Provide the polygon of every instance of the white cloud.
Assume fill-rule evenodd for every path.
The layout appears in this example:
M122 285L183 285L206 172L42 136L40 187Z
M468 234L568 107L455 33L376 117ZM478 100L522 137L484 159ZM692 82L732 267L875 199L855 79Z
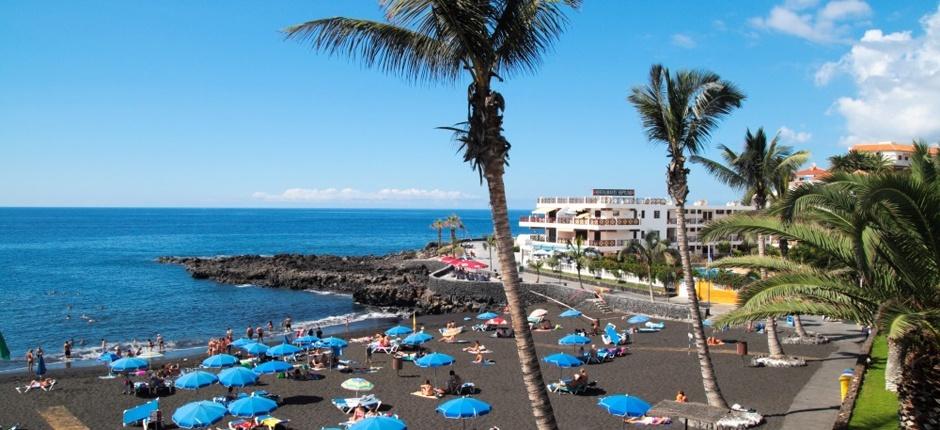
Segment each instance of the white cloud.
M908 141L914 138L922 138L932 141L940 139L940 44L940 9L920 19L924 34L915 38L910 31L886 33L878 29L868 30L839 61L824 64L815 74L817 84L823 85L840 75L847 75L854 81L857 94L852 97L841 97L833 104L833 110L845 117L847 133L843 138L843 143L849 144L861 141L880 141L885 140Z
M411 188L405 189L389 188L381 189L377 191L369 192L351 188L326 188L322 189L292 188L277 194L262 192L256 192L251 195L255 199L274 202L341 202L360 201L365 202L394 201L465 200L477 198L459 191L447 191L436 189L425 189Z
M690 49L696 47L697 45L696 41L690 36L682 33L679 33L672 35L671 39L673 45L684 48Z
M804 143L812 139L812 134L808 132L804 131L796 131L785 126L782 126L778 131L780 138L784 141L798 143Z
M831 0L820 8L816 0L789 0L780 5L774 6L766 17L753 17L748 21L752 26L762 29L779 32L795 36L817 43L830 43L847 42L845 35L859 19L868 17L872 11L870 7L864 0Z

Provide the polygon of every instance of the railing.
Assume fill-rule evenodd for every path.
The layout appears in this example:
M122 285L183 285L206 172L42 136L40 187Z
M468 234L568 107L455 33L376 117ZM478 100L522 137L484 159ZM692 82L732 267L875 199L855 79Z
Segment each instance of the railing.
M607 204L614 205L637 204L655 204L664 205L669 203L665 198L646 198L626 197L604 196L589 196L585 197L538 197L538 204Z
M639 225L641 220L634 218L585 218L563 217L547 217L523 216L519 218L519 222L544 223L555 223L564 224L587 225L612 226L635 225Z
M589 246L604 247L620 247L628 245L631 242L628 240L589 240L588 243Z

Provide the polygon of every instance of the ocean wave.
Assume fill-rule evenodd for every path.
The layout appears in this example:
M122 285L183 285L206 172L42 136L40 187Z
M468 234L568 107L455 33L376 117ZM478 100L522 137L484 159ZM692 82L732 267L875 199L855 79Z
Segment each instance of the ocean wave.
M244 288L253 287L257 287L257 285L249 283L245 283L247 284L239 284L234 286L237 288Z
M306 292L321 295L328 296L326 295L333 296L345 296L352 297L352 294L335 292L330 291L316 290L312 289L303 290Z
M345 324L348 322L351 323L373 319L394 318L400 317L400 315L395 313L378 311L367 312L349 313L343 315L326 317L321 319L295 322L293 326L297 328L306 328L318 326L323 327L337 326Z

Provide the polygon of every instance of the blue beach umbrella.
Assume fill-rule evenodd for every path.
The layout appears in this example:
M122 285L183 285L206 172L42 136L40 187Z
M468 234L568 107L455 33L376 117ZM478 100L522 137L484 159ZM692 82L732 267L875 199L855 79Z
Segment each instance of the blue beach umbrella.
M412 334L413 330L407 327L399 325L389 329L385 331L385 334L389 336L400 336Z
M396 418L383 416L374 417L366 418L349 427L348 430L407 430L407 425L402 421Z
M320 340L318 337L314 336L303 336L295 339L294 339L293 343L299 345L309 345L314 343Z
M193 390L207 386L218 382L218 377L214 374L204 371L194 371L182 375L175 380L174 387L182 389Z
M205 428L221 420L226 414L226 408L218 403L207 401L197 401L185 405L177 409L172 416L172 420L177 426L188 429L199 428Z
M36 371L36 375L40 377L41 377L45 374L47 370L43 354L38 356L38 361Z
M230 344L234 347L241 347L243 346L254 342L253 340L246 338L239 338Z
M713 327L714 324L712 320L710 319L705 319L707 320L703 320L702 323L704 327Z
M603 408L612 415L622 417L639 417L645 415L651 407L649 403L637 397L631 396L624 394L619 394L602 398L598 401L598 405Z
M269 348L265 345L260 343L255 342L250 344L244 345L241 348L250 354L255 355L260 355L266 352Z
M202 361L201 366L207 368L224 368L233 366L239 362L238 358L234 356L226 354L217 354L209 357Z
M584 345L592 343L591 339L585 336L577 334L570 334L563 337L558 341L559 345L564 345L568 346L577 345Z
M316 344L321 347L332 348L344 348L348 346L348 343L344 340L340 338L334 337L330 337L319 340Z
M290 370L293 366L283 361L279 360L272 360L261 364L252 369L255 373L262 374L268 374L281 373Z
M111 362L110 367L112 371L120 372L124 372L140 370L148 368L148 362L142 359L131 357L124 358Z
M431 335L423 332L419 332L408 336L401 342L406 345L415 346L420 345L429 341L433 339Z
M105 362L109 363L117 360L121 357L116 354L112 352L104 352L95 360L98 361Z
M485 415L491 412L492 408L489 404L471 397L463 397L445 402L441 404L436 408L436 412L440 414L445 418L452 419L458 419L463 420L480 416ZM466 425L464 421L463 425L464 429Z
M266 414L278 408L277 402L262 396L251 395L251 396L241 398L229 404L228 411L231 415L241 417L252 417Z
M649 317L642 315L635 315L631 317L627 320L628 325L629 324L641 324L649 321L650 319Z
M569 309L558 315L562 318L573 318L581 316L582 314L581 312L575 309Z
M242 387L256 383L258 379L258 375L252 371L243 367L234 367L226 369L219 373L219 381L223 386L230 387Z
M567 368L574 368L583 365L583 361L572 355L564 353L557 353L546 357L542 360L545 362L559 367L560 374L559 379L562 375L562 369Z
M480 314L476 316L477 319L482 320L487 320L498 317L499 315L493 312L486 312Z
M453 357L442 353L432 353L419 358L413 362L418 366L424 368L433 368L445 366L453 364L455 360Z
M265 353L267 355L273 357L281 357L286 356L293 355L301 351L301 349L295 346L285 343L269 348Z

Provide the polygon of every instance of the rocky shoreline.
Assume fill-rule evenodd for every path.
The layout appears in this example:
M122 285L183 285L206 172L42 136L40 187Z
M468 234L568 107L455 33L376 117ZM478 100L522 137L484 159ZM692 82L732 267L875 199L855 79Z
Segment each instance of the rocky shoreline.
M349 256L286 254L271 256L245 255L225 257L159 257L158 263L182 265L196 279L207 279L226 284L252 284L264 287L300 290L312 290L351 294L356 302L364 305L387 308L412 309L424 314L436 314L460 310L452 303L448 303L433 295L428 289L430 273L444 267L443 263L423 258L419 253L411 251L379 256Z

